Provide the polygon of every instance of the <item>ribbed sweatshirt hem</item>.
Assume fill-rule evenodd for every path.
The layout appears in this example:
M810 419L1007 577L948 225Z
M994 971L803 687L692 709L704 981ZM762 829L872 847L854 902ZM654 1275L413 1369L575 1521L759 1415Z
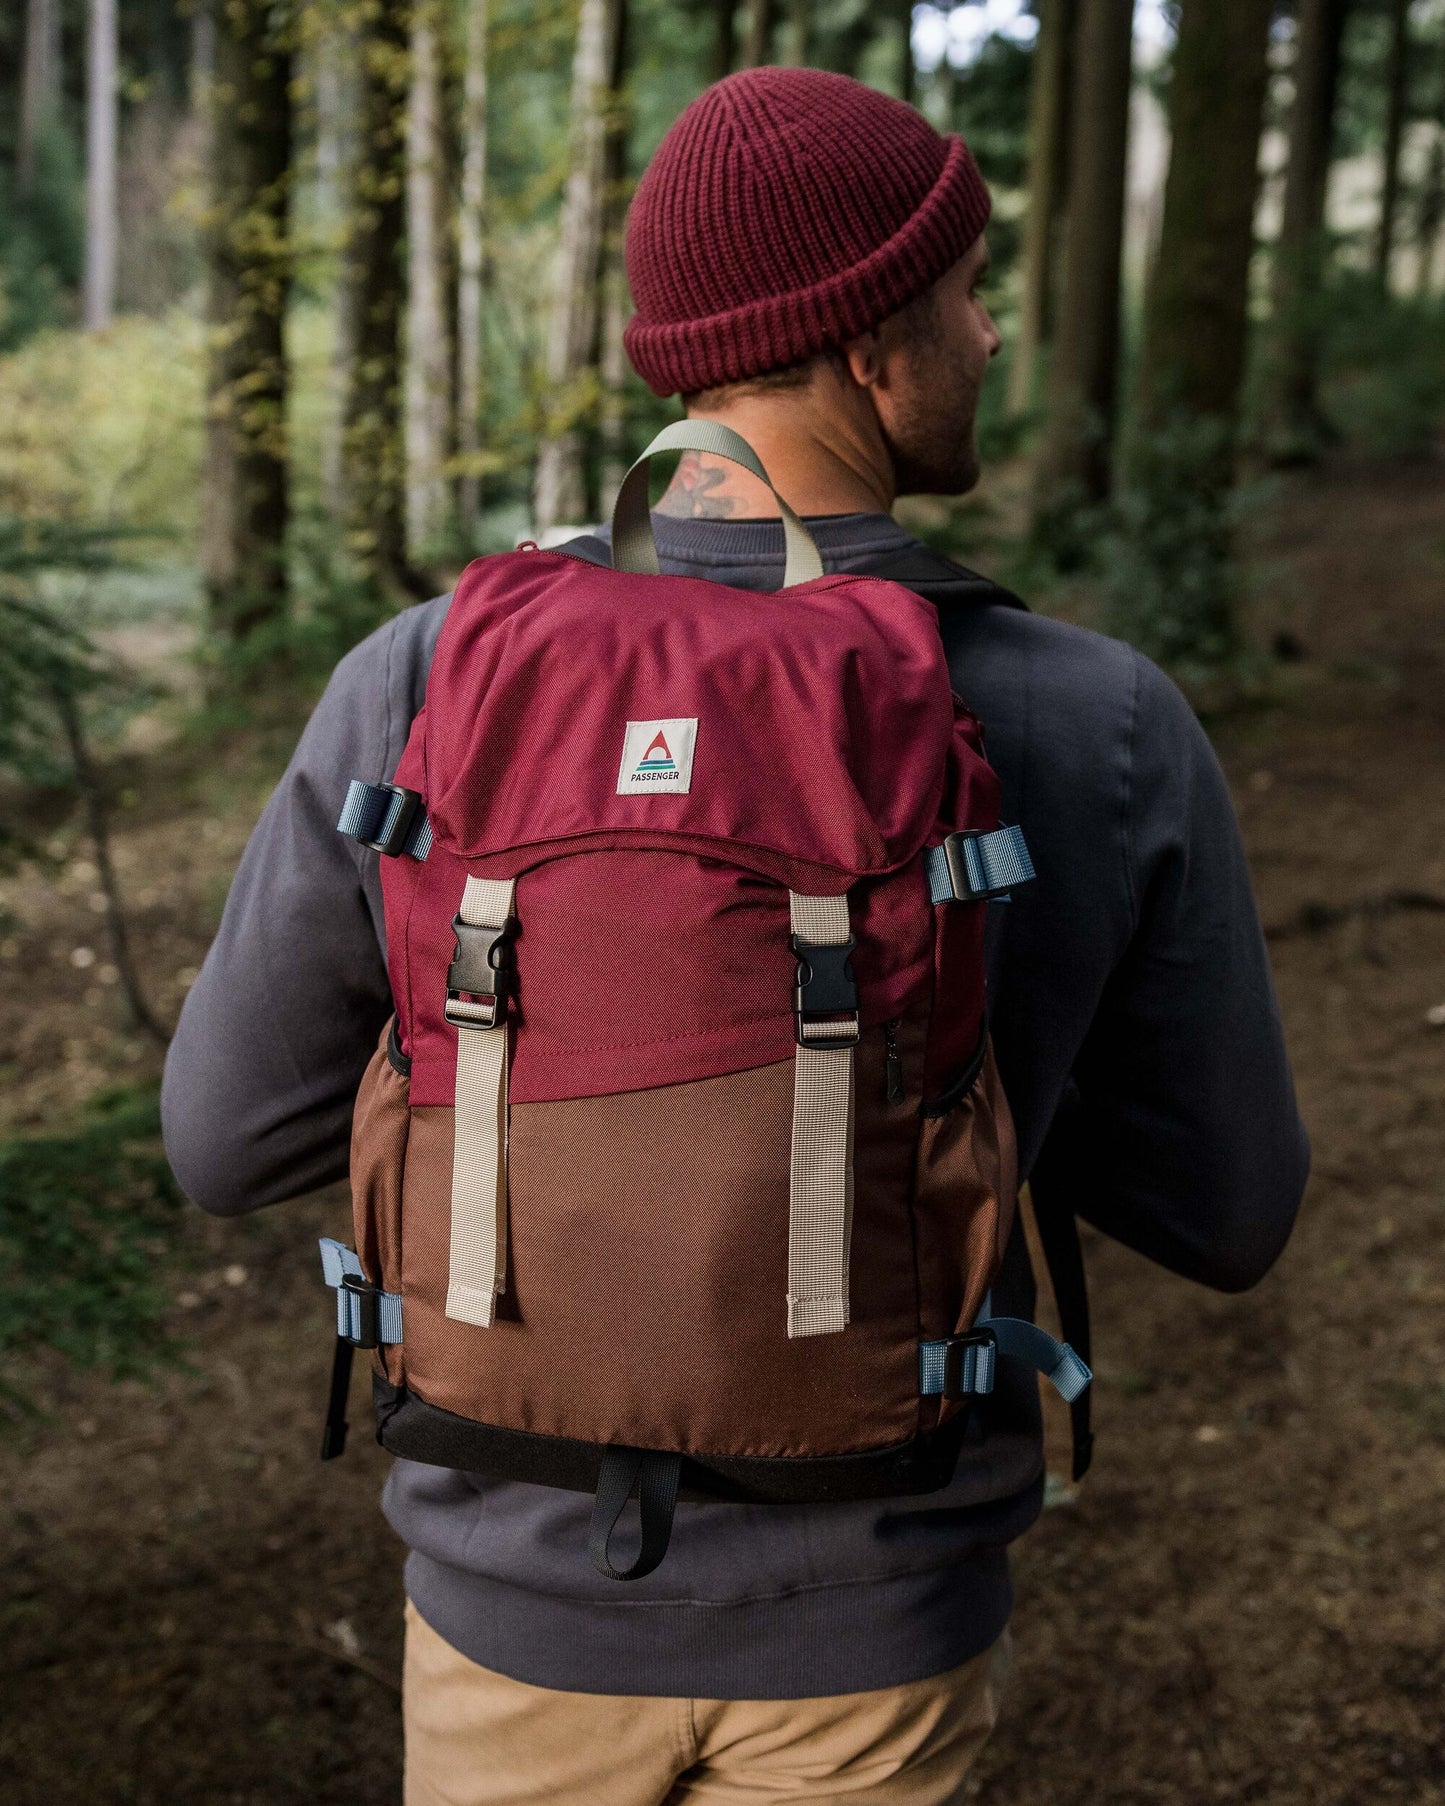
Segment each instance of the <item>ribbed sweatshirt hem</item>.
M1006 1553L1000 1548L980 1552L963 1565L852 1583L832 1584L725 1603L661 1600L608 1603L543 1594L452 1568L414 1550L406 1565L407 1594L431 1628L470 1660L513 1679L556 1690L612 1695L715 1699L793 1699L879 1690L946 1672L994 1645L1007 1624L1013 1600Z

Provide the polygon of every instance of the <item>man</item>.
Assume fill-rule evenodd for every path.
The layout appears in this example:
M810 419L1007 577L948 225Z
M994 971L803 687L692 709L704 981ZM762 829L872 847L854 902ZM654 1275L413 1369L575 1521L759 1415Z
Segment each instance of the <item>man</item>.
M629 221L630 357L651 387L741 431L813 533L829 568L890 574L935 599L955 686L985 721L1009 820L1022 822L1040 877L997 916L990 972L993 1033L1027 1174L1049 1137L1048 1166L1094 1223L1180 1273L1229 1290L1256 1282L1284 1244L1299 1201L1307 1159L1242 850L1223 779L1189 707L1164 676L1127 646L1025 612L1009 594L928 552L889 518L898 493L961 494L977 480L973 412L998 337L982 296L988 193L962 140L940 138L913 110L837 75L761 68L724 80L681 115L642 181ZM991 1725L1010 1596L1005 1550L1041 1509L1042 1469L1036 1389L1013 1379L994 1396L987 1437L968 1445L949 1489L912 1500L794 1507L682 1504L667 1564L622 1597L581 1558L589 1498L398 1461L386 1490L387 1515L410 1547L406 1708L409 1806L538 1800L624 1806L699 1800L954 1802ZM247 849L215 944L186 1006L168 1066L164 1102L168 1148L183 1186L222 1215L288 1197L343 1175L353 1090L389 1011L376 861L333 829L349 778L390 776L417 711L447 600L409 610L343 659ZM782 581L782 534L767 490L730 464L687 456L654 518L663 568L770 591ZM1016 1238L995 1307L1028 1310L1033 1287Z

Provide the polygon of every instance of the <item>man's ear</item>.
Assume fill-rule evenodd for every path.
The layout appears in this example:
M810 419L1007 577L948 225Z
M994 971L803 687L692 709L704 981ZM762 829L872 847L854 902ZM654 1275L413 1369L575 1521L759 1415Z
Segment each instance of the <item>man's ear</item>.
M854 381L861 388L870 389L878 385L884 376L883 360L877 332L869 332L847 342L842 348L848 370Z

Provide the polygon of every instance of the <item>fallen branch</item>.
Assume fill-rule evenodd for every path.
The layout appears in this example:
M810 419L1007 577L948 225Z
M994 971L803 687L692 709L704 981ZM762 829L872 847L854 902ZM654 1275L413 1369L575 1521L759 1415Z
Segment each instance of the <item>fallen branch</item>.
M171 1037L148 1006L130 950L128 931L112 854L109 815L104 790L87 742L78 699L72 690L56 683L53 693L70 755L76 787L84 807L102 893L112 961L126 999L133 1025L164 1047Z

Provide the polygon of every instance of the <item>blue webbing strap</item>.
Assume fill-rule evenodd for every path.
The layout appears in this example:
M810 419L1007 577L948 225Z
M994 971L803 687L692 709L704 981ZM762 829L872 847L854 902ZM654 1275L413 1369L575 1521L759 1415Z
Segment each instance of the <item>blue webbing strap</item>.
M941 846L927 850L927 872L932 903L1003 898L1013 886L1033 880L1035 873L1021 829L1015 824L984 834L961 832L949 835Z
M423 862L432 846L431 825L416 793L397 785L368 783L352 779L337 825L339 831L380 852L395 856L404 854Z
M943 1393L951 1340L962 1341L958 1396L986 1394L993 1390L995 1364L993 1350L1028 1364L1050 1381L1067 1403L1075 1400L1091 1382L1092 1372L1073 1350L1027 1320L1008 1317L989 1317L978 1323L973 1334L980 1339L958 1338L920 1343L920 1396L937 1396Z
M337 1336L342 1340L356 1344L362 1336L361 1300L356 1294L341 1287L344 1277L365 1280L361 1264L355 1251L333 1238L325 1237L319 1241L325 1283L337 1291ZM375 1294L377 1311L377 1340L380 1345L396 1345L402 1342L402 1295L378 1290Z

